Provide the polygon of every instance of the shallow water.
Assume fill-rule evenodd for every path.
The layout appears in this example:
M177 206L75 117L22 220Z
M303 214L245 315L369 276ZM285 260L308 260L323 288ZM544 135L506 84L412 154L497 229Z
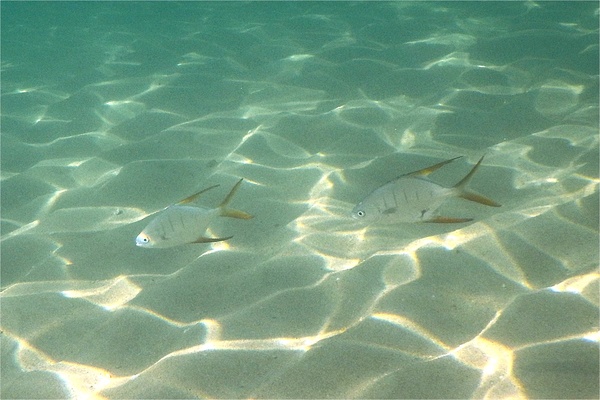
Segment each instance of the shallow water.
M2 150L1 212L2 398L598 398L598 4L593 2L203 3L22 3L2 2ZM459 155L466 156L433 173L432 180L448 187L458 182L484 153L486 157L469 187L503 204L497 209L453 198L442 206L441 215L474 218L473 223L363 226L349 216L353 206L376 187L398 176ZM216 237L235 235L225 242L152 250L135 247L135 238L157 211L211 185L221 184L198 200L205 207L215 207L242 176L245 180L230 205L255 215L250 221L221 218L207 232Z

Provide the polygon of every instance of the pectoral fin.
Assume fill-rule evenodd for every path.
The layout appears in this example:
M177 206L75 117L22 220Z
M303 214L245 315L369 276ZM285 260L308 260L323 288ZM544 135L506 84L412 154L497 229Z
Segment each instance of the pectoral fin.
M459 223L468 222L474 220L471 218L457 218L449 217L437 216L430 219L422 221L424 222L429 223Z
M232 238L233 236L226 237L222 238L217 238L203 237L203 236L192 242L190 243L206 243L217 242L227 240Z

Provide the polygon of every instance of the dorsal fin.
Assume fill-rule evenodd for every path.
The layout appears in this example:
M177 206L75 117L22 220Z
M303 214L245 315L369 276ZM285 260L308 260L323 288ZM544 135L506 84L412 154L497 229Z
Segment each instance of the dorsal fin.
M200 195L210 190L219 186L221 185L217 184L216 184L200 191L182 200L175 204L186 204L192 202L197 199Z
M402 176L426 176L430 174L445 165L455 160L463 157L464 156L459 156L454 158L453 158L436 164L417 171L411 172L404 175Z

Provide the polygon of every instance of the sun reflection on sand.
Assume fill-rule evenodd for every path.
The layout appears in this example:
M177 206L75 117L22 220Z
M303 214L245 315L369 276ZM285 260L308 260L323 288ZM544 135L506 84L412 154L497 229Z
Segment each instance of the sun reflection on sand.
M251 4L177 4L174 20L165 14L151 32L139 33L135 24L110 27L130 16L114 6L86 22L86 29L9 24L3 64L2 273L3 397L51 397L90 398L417 398L517 398L590 396L598 341L598 175L597 76L588 70L597 56L597 27L577 13L567 23L553 21L552 4L506 4L511 15L464 18L464 5L421 3L372 4L369 11L357 2L345 11L330 3L280 5L305 11L290 17L276 9L253 16ZM473 188L503 204L493 210L455 198L444 203L444 215L472 217L473 222L462 224L363 225L350 216L356 202L377 187L428 162L464 156L455 166L435 173L436 182L451 187L484 153L485 159L472 182ZM137 249L133 241L145 219L200 188L243 178L245 183L232 203L255 216L246 224L220 217L206 231L213 237L234 236L226 241L154 251ZM515 17L527 13L541 26L544 14L552 23L543 29ZM77 50L53 57L44 42ZM218 194L210 192L198 204L219 204Z
M119 277L107 285L83 290L66 290L61 293L66 297L73 298L83 298L95 304L103 307L108 310L113 310L127 303L132 299L135 298L142 289L129 281L126 277Z

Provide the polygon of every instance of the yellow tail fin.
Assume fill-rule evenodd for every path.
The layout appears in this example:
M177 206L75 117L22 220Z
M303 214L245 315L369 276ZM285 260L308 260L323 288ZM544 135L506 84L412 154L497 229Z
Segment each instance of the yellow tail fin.
M467 190L466 187L472 178L477 169L483 160L484 156L483 155L467 175L459 182L453 187L457 192L457 196L467 200L479 203L485 205L495 207L500 207L500 204L486 197L473 192Z
M249 219L253 218L253 216L243 211L238 210L229 208L227 208L228 203L231 201L235 193L243 180L242 177L234 186L229 193L221 203L218 207L220 210L220 215L222 216L241 219Z

